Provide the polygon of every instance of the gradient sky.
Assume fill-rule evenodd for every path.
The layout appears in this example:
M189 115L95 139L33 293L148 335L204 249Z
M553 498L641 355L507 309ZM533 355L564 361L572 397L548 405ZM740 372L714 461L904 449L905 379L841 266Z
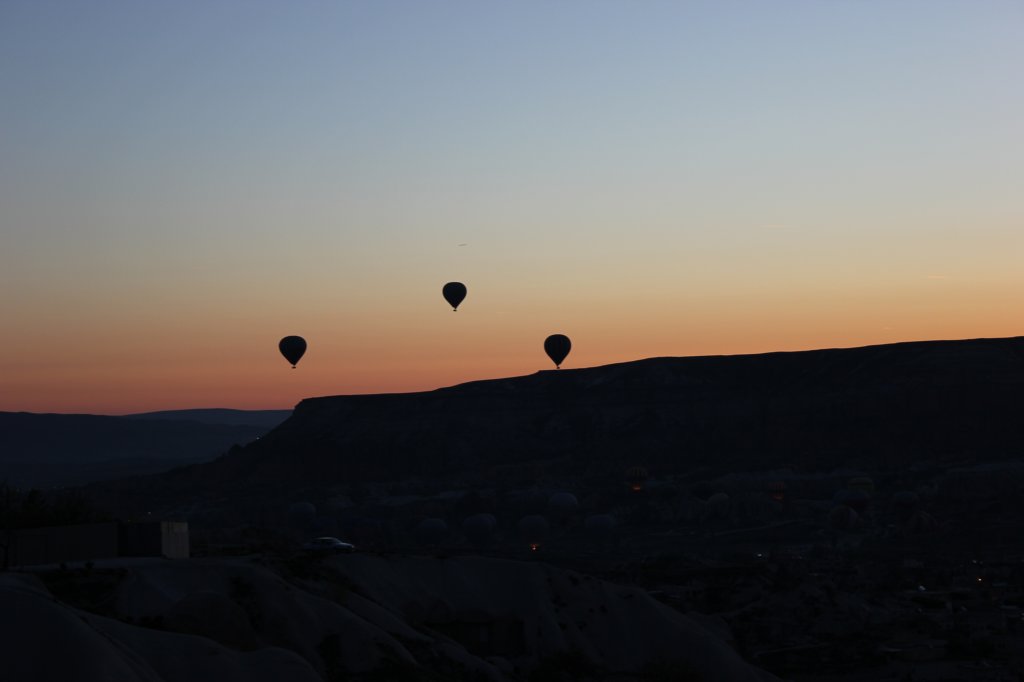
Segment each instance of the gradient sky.
M351 2L63 2L3 0L0 4L0 295L0 410L117 413L188 407L287 408L312 395L429 389L474 379L524 374L551 367L540 346L548 333L566 333L575 343L566 368L666 355L720 354L860 345L904 340L1024 335L1024 3L1014 0L772 1ZM288 334L304 335L311 347L295 372L277 353L277 340ZM442 283L465 281L470 296L454 315L440 297Z

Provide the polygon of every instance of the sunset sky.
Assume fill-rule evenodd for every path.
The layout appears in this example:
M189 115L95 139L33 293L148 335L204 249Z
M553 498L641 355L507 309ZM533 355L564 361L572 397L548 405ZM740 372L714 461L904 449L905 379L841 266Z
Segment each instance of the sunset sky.
M921 339L1024 335L1024 8L1018 0L578 1L146 2L3 0L0 11L0 410L118 413L193 407L281 408L315 395L418 390L551 368L541 346L548 333L566 333L575 343L565 368L671 355L725 354L851 346ZM290 333L305 336L310 349L294 372L278 353L277 341ZM440 298L448 280L465 281L470 293L456 314Z

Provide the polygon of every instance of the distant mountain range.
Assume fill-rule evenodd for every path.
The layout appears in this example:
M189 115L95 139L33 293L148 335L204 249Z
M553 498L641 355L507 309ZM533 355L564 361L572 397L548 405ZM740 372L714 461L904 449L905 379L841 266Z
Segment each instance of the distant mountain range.
M509 471L556 471L565 476L621 473L630 465L646 466L653 475L706 470L720 473L781 468L827 471L844 466L894 472L920 461L943 464L1021 457L1024 448L1024 338L916 342L858 348L732 356L657 358L584 369L543 371L530 376L474 382L424 393L325 397L303 400L289 419L262 438L219 459L128 485L136 494L178 500L202 490L225 499L258 493L284 497L289 491L321 489L354 482L474 476L480 485L493 484Z
M292 415L292 410L242 410L219 408L206 408L151 412L126 415L125 418L150 420L188 421L210 424L244 426L257 426L269 429L274 428Z
M235 445L243 445L261 436L289 416L291 411L249 411L218 409L205 409L153 413L121 417L71 414L0 413L0 480L24 487L48 487L74 485L112 478L155 473L177 466L211 460Z

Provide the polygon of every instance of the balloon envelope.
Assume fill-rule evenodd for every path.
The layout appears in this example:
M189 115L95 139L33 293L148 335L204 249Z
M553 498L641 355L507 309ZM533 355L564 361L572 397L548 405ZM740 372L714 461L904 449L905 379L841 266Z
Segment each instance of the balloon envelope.
M935 520L931 515L924 511L918 510L912 515L907 523L907 530L912 533L926 533L935 529Z
M520 534L526 542L533 544L542 542L546 537L549 530L549 525L544 516L538 515L530 515L521 518L517 525Z
M634 466L626 470L626 479L628 487L634 492L639 492L643 490L645 484L649 477L648 469L640 466Z
M494 516L490 514L477 514L468 517L464 520L462 526L464 534L469 541L476 545L482 545L487 543L492 537L497 527L497 522Z
M859 514L864 513L868 505L870 497L863 490L847 488L839 491L833 497L833 501L837 504L848 506Z
M841 504L834 507L830 512L828 516L828 521L830 526L835 529L842 530L849 530L854 528L859 522L859 514L852 508L843 504Z
M448 533L448 525L443 519L437 518L428 518L421 521L415 528L415 535L420 542L425 545L438 545L444 540Z
M294 368L306 351L307 345L306 341L300 336L286 336L279 343L279 349L281 353L292 366Z
M560 365L568 355L571 349L571 341L567 336L560 334L553 334L546 338L544 342L544 349L549 358L556 364L556 368L560 368Z
M465 298L467 294L467 289L465 285L460 282L448 282L443 286L442 293L446 301L453 307L454 312Z
M553 495L549 498L547 506L547 513L549 517L559 522L563 522L569 519L576 511L578 507L578 500L573 494L566 492L561 492Z

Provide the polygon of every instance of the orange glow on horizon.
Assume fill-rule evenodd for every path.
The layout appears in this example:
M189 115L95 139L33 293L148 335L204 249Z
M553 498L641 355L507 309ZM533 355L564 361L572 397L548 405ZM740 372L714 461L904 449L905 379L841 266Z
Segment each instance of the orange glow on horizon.
M524 337L519 348L500 344L493 355L465 341L454 344L445 352L428 336L412 348L347 346L327 347L314 341L295 371L278 354L272 338L259 349L250 344L231 353L229 348L209 349L210 355L191 357L181 349L149 365L141 356L121 362L102 353L81 355L48 365L41 363L7 370L0 405L1 411L113 414L208 407L227 407L239 409L289 409L305 398L336 395L427 391L467 382L526 375L554 368L540 347L543 335L536 335L533 349ZM667 334L653 334L629 347L620 343L621 329L594 329L591 335L572 335L573 349L560 371L659 357L727 355L849 347L920 340L1015 336L1009 323L1003 328L995 324L977 334L955 334L952 329L908 338L887 330L842 337L825 333L813 335L802 344L777 330L761 342L751 339L723 339L717 344L702 334L690 343L672 344Z

